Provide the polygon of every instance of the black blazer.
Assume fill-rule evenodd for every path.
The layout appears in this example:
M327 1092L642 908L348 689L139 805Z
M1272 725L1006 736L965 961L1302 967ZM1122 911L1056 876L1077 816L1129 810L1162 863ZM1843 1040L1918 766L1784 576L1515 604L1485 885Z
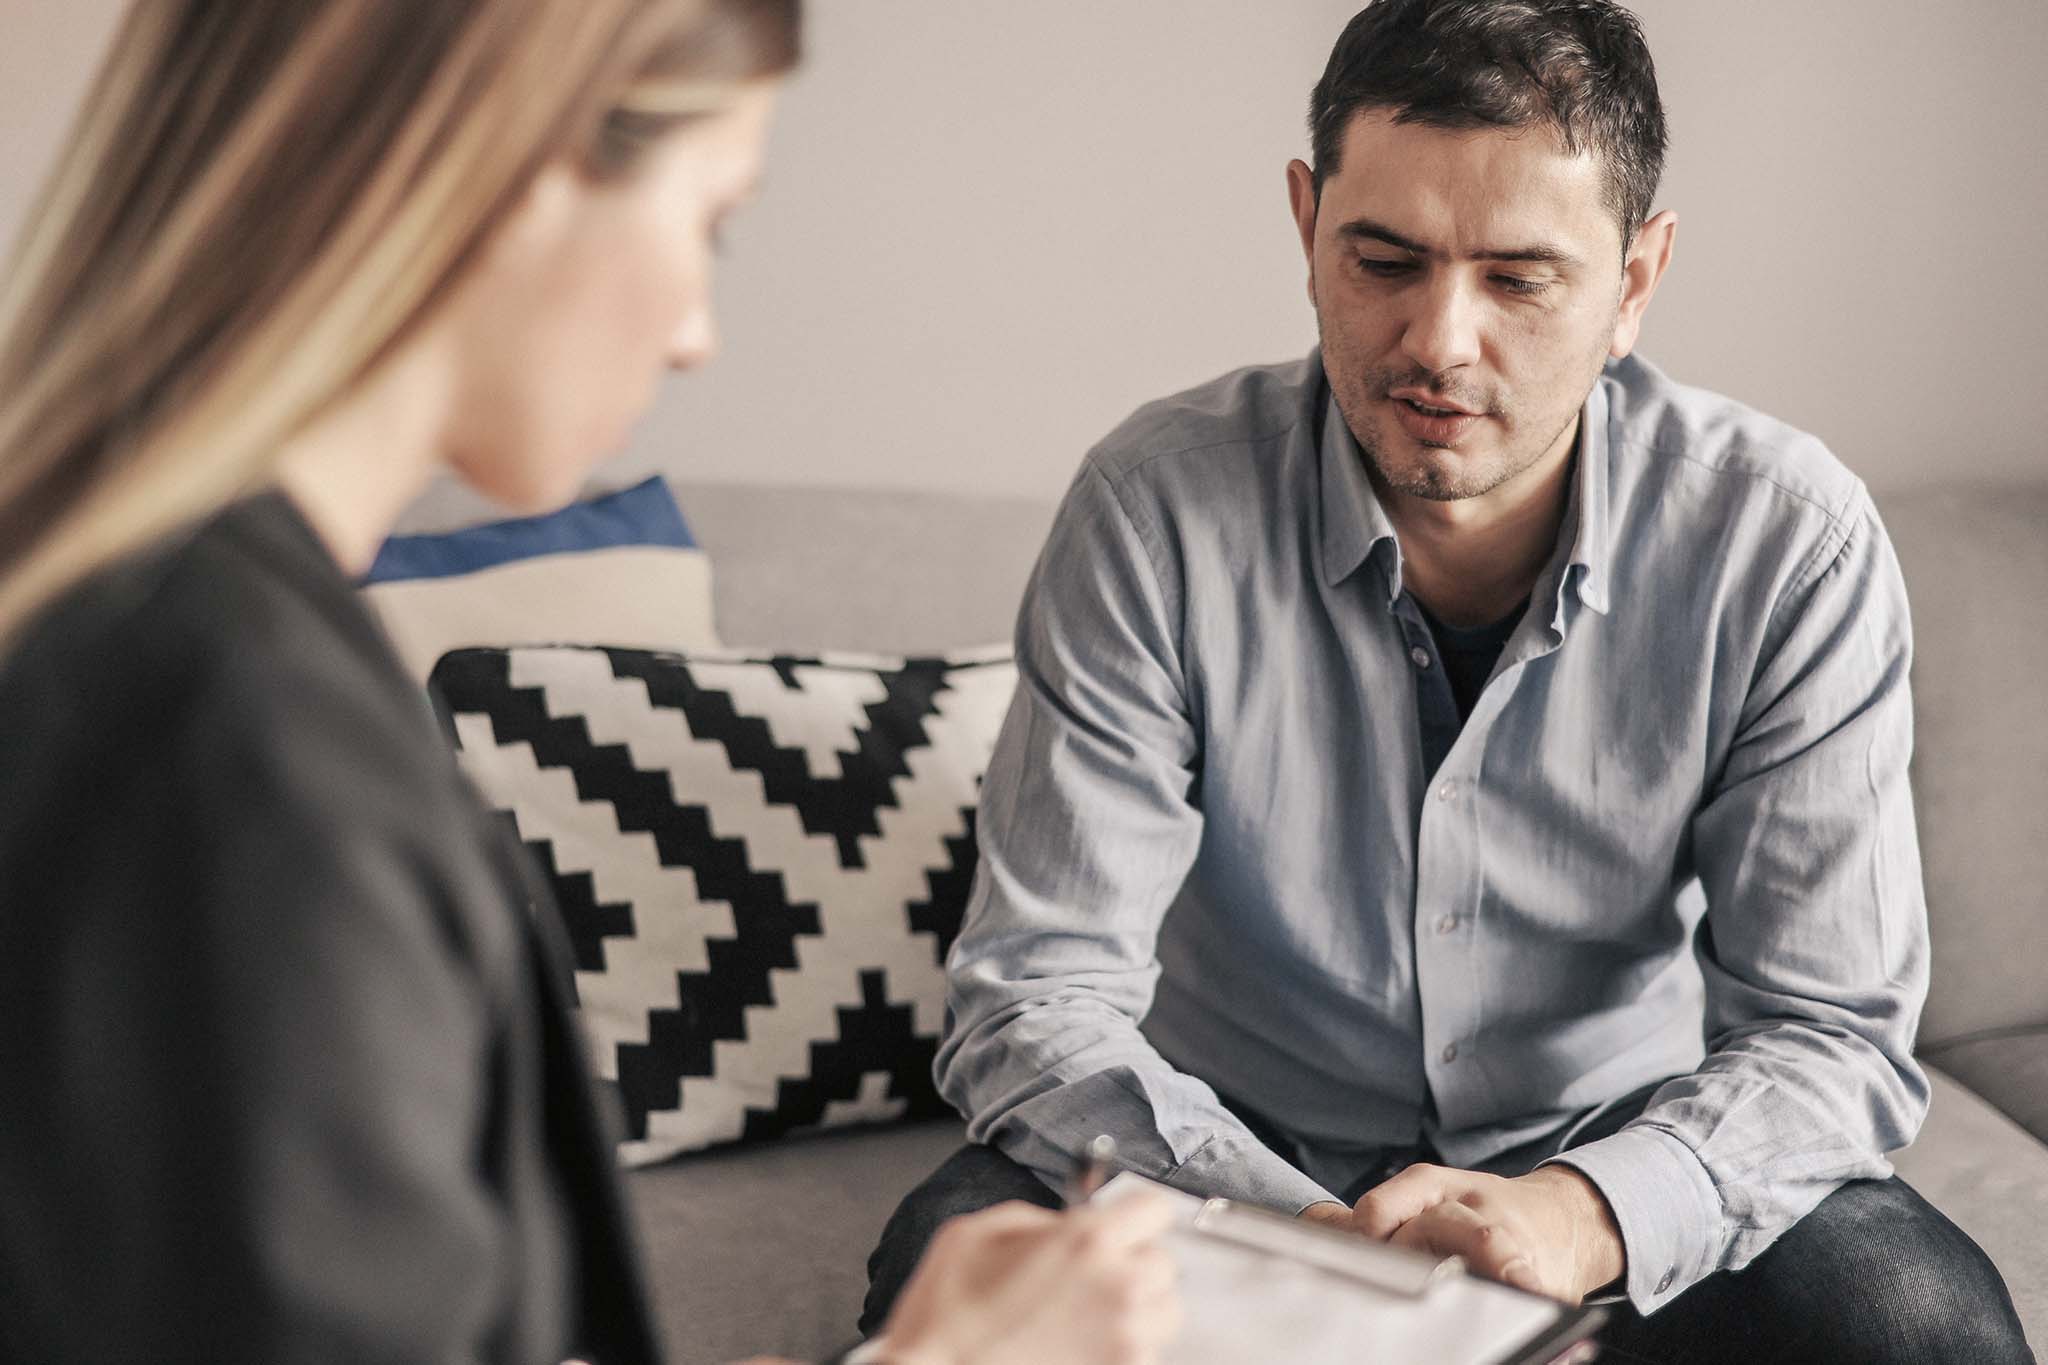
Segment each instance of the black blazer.
M41 614L0 659L0 1360L39 1362L542 1362L582 1353L604 1365L636 1365L657 1356L617 1180L570 1005L573 987L544 888L462 779L429 709L337 567L290 504L274 494L235 507L177 542L98 575Z

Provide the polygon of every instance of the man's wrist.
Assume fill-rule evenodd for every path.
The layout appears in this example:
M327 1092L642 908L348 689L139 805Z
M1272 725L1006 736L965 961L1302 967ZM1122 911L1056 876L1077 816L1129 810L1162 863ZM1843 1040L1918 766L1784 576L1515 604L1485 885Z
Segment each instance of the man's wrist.
M1603 1193L1589 1177L1570 1167L1551 1163L1524 1177L1550 1188L1564 1202L1572 1230L1576 1290L1581 1296L1594 1293L1621 1279L1627 1270L1626 1248L1616 1218Z

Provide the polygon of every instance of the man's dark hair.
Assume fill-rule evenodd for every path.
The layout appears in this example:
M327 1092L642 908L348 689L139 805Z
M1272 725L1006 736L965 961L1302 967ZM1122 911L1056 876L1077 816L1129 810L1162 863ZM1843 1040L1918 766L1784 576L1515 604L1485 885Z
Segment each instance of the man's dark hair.
M1635 16L1611 0L1373 0L1343 30L1312 96L1310 118L1315 189L1338 168L1345 131L1360 110L1391 109L1398 121L1448 129L1553 127L1569 154L1589 150L1607 162L1608 198L1628 245L1646 219L1661 175L1667 135L1652 59Z

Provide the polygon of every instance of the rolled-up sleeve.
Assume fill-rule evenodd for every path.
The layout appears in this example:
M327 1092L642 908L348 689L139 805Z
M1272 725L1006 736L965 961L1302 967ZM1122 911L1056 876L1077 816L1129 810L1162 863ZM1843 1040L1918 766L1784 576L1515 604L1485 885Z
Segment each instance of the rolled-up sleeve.
M947 1027L934 1070L941 1093L967 1116L972 1140L990 1143L1053 1184L1070 1174L1076 1153L1100 1133L1117 1138L1122 1162L1145 1175L1205 1195L1220 1195L1293 1212L1331 1195L1251 1135L1207 1084L1168 1065L1139 1031L1159 974L1155 951L1160 924L1198 852L1204 823L1193 795L1200 745L1180 661L1180 591L1171 551L1145 512L1126 503L1107 474L1091 459L1070 489L1026 591L1016 639L1020 681L986 777L979 823L980 867L960 934L949 957Z
M1791 576L1765 633L1734 743L1692 824L1695 865L1709 903L1698 949L1705 980L1707 1057L1696 1071L1662 1086L1640 1118L1619 1133L1558 1157L1598 1185L1615 1212L1628 1252L1627 1293L1639 1311L1652 1312L1710 1273L1744 1266L1844 1182L1890 1174L1886 1154L1912 1141L1926 1110L1929 1088L1910 1052L1929 977L1926 914L1907 770L1913 731L1908 681L1912 637L1903 583L1887 537L1861 489L1800 572Z

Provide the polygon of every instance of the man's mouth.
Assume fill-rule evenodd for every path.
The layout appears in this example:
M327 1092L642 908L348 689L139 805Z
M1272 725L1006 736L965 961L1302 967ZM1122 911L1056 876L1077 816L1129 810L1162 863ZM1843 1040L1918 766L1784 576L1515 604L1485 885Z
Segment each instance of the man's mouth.
M1412 438L1425 445L1443 447L1455 444L1481 419L1482 414L1458 407L1428 401L1412 394L1395 393L1390 395L1401 425Z
M1434 417L1473 416L1479 415L1475 410L1462 407L1453 403L1436 400L1434 395L1423 393L1413 389L1393 391L1389 396L1395 400L1427 416Z

